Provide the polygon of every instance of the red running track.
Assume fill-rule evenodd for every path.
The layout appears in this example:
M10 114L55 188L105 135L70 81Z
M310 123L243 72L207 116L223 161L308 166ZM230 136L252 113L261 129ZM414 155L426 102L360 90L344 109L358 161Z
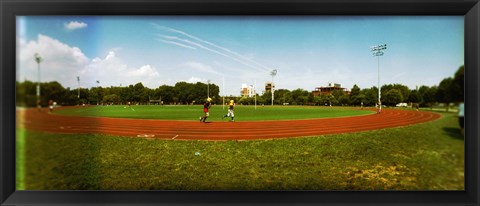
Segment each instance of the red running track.
M77 117L56 115L34 109L17 110L17 125L31 130L70 134L74 133L91 134L103 134L123 136L177 140L241 140L270 139L296 137L317 136L321 135L358 132L411 125L436 120L442 116L431 112L391 109L383 109L381 113L361 116L317 119L299 120L265 121L237 122L219 122L201 123L197 121L176 121L115 118L93 117Z

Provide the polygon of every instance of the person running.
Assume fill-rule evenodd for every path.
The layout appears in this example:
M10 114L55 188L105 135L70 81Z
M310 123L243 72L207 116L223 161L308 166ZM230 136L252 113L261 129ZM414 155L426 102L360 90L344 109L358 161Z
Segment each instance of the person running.
M206 120L209 116L209 109L211 105L211 99L212 98L208 97L206 102L204 104L204 109L203 107L204 115L200 117L200 122L204 122L204 124Z
M223 116L222 119L224 119L226 117L231 117L231 121L234 122L234 107L235 105L234 100L230 100L229 104L228 113Z

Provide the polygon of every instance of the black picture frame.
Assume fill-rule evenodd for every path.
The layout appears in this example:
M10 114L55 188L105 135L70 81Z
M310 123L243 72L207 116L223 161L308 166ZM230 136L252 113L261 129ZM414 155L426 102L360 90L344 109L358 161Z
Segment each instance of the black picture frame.
M86 0L0 0L0 42L1 50L0 61L1 65L0 74L1 93L0 98L0 183L0 205L441 205L479 205L479 129L479 87L480 12L480 0L274 0L104 0L100 1ZM16 15L463 15L465 19L465 110L466 114L465 147L465 191L460 191L15 191L15 48L15 19Z

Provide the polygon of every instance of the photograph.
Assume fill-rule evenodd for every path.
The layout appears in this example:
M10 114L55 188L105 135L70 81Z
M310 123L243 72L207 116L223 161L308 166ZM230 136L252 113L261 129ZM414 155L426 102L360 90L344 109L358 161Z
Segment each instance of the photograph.
M465 191L465 144L464 115L465 25L464 16L356 15L306 15L296 16L274 15L111 15L20 15L15 18L16 33L15 60L15 117L15 190L215 191Z

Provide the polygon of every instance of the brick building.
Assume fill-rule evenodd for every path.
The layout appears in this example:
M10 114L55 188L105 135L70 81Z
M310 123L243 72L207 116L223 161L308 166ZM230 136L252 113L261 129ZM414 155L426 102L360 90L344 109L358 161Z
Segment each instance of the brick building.
M332 92L336 90L340 90L344 92L345 94L349 94L349 90L348 92L346 88L343 88L341 84L333 83L329 83L328 86L324 87L316 87L314 91L312 91L312 92L314 96L318 96L327 94L331 94Z

